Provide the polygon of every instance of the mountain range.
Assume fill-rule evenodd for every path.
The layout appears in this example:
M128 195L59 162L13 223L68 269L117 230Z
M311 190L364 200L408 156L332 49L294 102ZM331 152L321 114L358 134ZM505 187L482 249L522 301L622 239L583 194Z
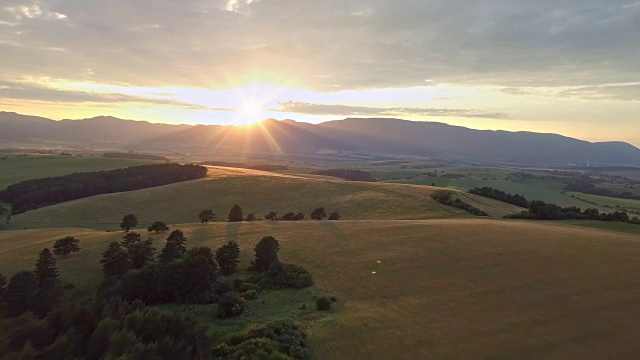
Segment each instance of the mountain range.
M191 125L173 125L121 119L105 116L79 120L65 120L57 121L41 117L29 116L8 112L0 112L0 147L15 146L56 147L79 147L97 149L149 151L182 151L187 150L210 151L217 154L245 152L267 152L297 154L310 154L322 150L343 151L364 151L378 154L440 157L481 161L543 165L586 164L640 166L640 149L626 142L589 142L556 134L483 130L477 130L435 122L423 122L376 118L351 118L315 124L286 120L267 119L253 126Z

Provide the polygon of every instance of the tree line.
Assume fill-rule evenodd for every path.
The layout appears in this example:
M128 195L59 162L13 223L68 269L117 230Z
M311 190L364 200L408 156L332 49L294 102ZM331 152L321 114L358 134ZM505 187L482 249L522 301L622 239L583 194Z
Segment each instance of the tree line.
M19 214L30 210L95 195L135 190L163 185L205 177L207 173L207 168L196 165L185 165L168 163L136 166L117 170L76 173L64 176L30 180L11 185L4 190L0 192L0 200L11 203L13 214Z
M264 220L275 221L297 221L304 220L305 216L303 212L288 212L278 217L278 211L271 211L264 215ZM250 222L259 220L254 213L249 213L245 216L241 207L236 204L230 210L227 216L228 222L239 222L246 221ZM324 207L318 207L313 210L310 217L315 220L322 220L326 218L329 220L339 220L342 216L337 212L335 211L328 214L327 213ZM217 219L217 214L212 211L214 210L210 209L203 209L198 215L199 222L206 224Z
M445 205L461 209L467 211L473 215L480 216L489 216L487 213L476 207L470 204L463 201L457 197L454 198L451 192L442 190L432 192L431 197L438 202Z
M629 191L621 192L616 192L609 189L597 187L594 183L586 181L580 181L574 180L569 182L565 185L564 190L584 193L587 194L602 196L616 198L627 199L640 200L640 195L635 194Z
M626 222L624 223L640 224L640 219L637 217L630 218L626 212L622 211L617 211L610 213L601 212L596 208L588 208L584 210L574 206L568 207L562 207L555 204L542 201L532 201L529 206L528 211L517 214L506 215L507 218L527 219L548 220L590 220Z
M263 171L269 171L271 172L276 171L289 170L288 166L284 165L276 164L254 164L252 165L243 163L239 163L220 161L206 161L199 163L202 165L227 167L242 168Z
M489 187L476 188L478 187L470 190L469 189L469 193L497 200L515 205L520 207L527 208L529 207L529 202L523 195L517 194L512 195L512 194L496 189Z

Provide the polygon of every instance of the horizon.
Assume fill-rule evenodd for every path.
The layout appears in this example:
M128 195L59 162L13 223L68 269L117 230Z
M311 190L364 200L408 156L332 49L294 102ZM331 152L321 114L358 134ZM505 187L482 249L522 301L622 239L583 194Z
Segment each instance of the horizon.
M552 133L593 142L624 141L639 147L638 118L640 111L640 55L635 49L640 26L640 1L626 0L584 2L576 0L565 2L520 0L509 2L494 0L481 4L468 1L461 6L442 0L427 3L368 1L343 2L287 2L258 0L189 1L148 6L119 6L110 2L74 3L46 3L35 0L12 0L0 9L0 50L5 55L0 61L0 104L2 110L59 120L107 116L169 124L244 125L268 118L288 118L313 124L345 118L396 118L412 121L438 122L472 129Z

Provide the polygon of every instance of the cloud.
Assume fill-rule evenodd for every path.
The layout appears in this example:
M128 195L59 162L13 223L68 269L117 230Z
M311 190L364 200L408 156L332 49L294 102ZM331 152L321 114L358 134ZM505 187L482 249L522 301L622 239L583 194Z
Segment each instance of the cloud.
M176 106L189 109L207 109L207 107L190 104L169 99L142 97L126 95L114 93L98 93L92 92L63 90L50 87L44 85L21 82L6 82L0 81L0 99L10 99L31 100L58 103L102 103L106 104L129 103L137 103ZM215 109L222 111L225 109Z
M391 108L355 106L331 104L318 104L295 101L280 102L281 108L277 109L269 109L273 111L314 115L360 116L408 116L413 115L417 116L438 117L488 118L497 119L502 119L509 118L508 114L497 112L489 112L472 110L458 109L420 108L397 107Z
M425 86L425 78L439 84L523 87L598 86L605 84L639 81L637 39L640 29L640 6L629 0L492 0L480 1L466 0L398 1L376 0L303 0L295 1L207 0L159 1L155 0L61 1L6 0L0 11L0 23L18 24L4 28L0 35L0 80L21 78L25 75L101 83L123 83L135 86L227 86L264 73L318 91ZM94 70L92 75L76 72L86 68Z

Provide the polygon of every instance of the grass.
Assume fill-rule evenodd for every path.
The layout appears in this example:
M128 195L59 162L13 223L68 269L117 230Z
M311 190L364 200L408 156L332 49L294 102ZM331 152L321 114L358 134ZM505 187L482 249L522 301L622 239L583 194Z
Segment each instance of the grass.
M6 153L0 152L0 190L1 190L12 184L22 181L39 178L65 175L77 172L84 172L104 170L109 170L137 165L142 165L151 161L106 158L100 157L85 157L46 154L26 153L18 153L12 152Z
M572 225L581 226L597 229L605 230L614 231L632 234L640 235L640 225L628 223L616 222L593 221L577 220L569 220L565 221L560 221L560 223L564 223Z
M637 319L640 315L639 236L546 222L529 222L483 219L442 219L421 221L326 221L189 224L180 225L189 239L188 244L218 246L230 239L239 241L243 265L249 261L253 247L261 236L273 235L281 242L281 260L301 265L311 271L319 288L341 299L337 308L328 313L295 313L295 304L314 295L313 291L289 295L262 294L268 306L264 312L254 303L246 316L228 323L211 318L212 307L192 307L180 309L197 314L215 326L237 328L261 319L285 316L288 311L305 318L311 332L315 356L320 359L353 358L464 358L470 356L495 359L528 358L636 358L640 352L640 345L637 341ZM76 291L97 283L100 271L98 260L107 243L123 234L77 229L43 229L0 232L0 271L7 275L23 268L31 268L40 249L63 235L77 235L81 240L82 252L58 261L64 280L76 283Z
M576 198L595 203L602 207L608 208L605 212L611 212L615 210L621 210L625 209L629 211L636 212L640 212L640 200L630 199L622 199L588 194L576 192L567 192L567 195L571 196L572 195Z
M338 211L344 219L360 220L369 219L424 219L468 216L467 212L438 204L429 195L435 188L415 185L335 181L251 170L214 167L210 171L208 179L181 183L129 192L101 195L39 209L15 216L11 220L10 228L80 227L117 230L123 215L133 212L138 218L141 225L147 226L157 220L176 223L189 223L197 220L197 214L203 209L212 207L219 220L225 221L229 210L235 204L240 205L245 213L253 212L260 218L271 210L284 214L288 211L303 212L308 218L315 207L324 206L328 212ZM491 215L499 217L522 210L514 206L494 200L464 195L472 205L477 205Z

